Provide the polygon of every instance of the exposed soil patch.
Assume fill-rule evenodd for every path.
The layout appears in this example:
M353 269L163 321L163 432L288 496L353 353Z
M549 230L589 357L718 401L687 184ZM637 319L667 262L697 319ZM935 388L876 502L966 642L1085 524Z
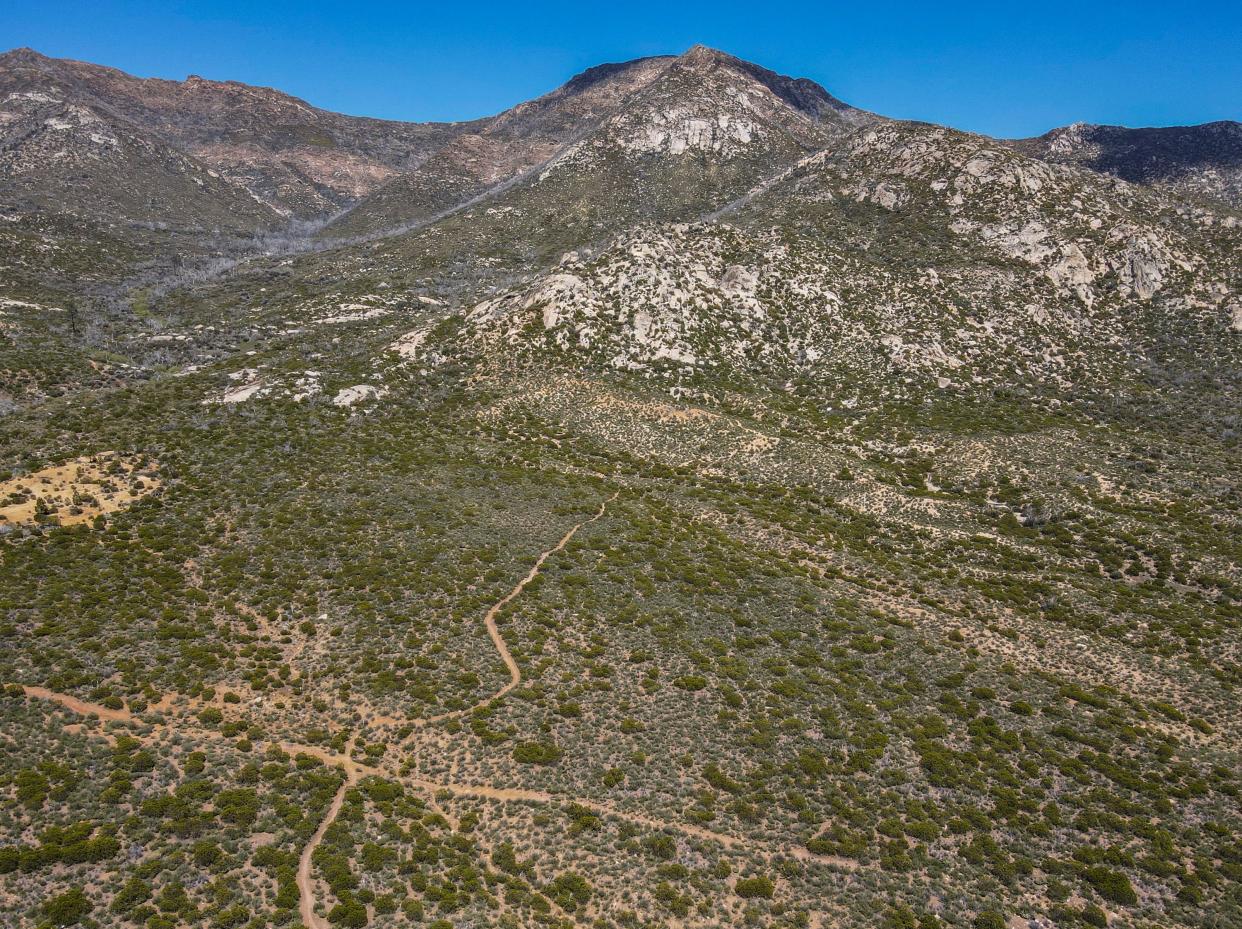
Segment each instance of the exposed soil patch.
M141 456L123 456L113 451L73 459L66 463L0 482L0 524L19 525L40 522L64 526L81 524L92 520L97 516L125 509L137 500L158 490L161 486L155 463Z

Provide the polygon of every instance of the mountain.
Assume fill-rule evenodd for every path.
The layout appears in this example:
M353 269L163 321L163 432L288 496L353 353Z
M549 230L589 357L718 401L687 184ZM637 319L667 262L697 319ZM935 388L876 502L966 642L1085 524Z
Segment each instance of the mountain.
M604 65L588 70L546 96L517 106L459 135L413 172L399 176L364 199L335 222L332 232L374 232L419 222L450 209L544 163L574 139L596 125L634 91L657 77L667 66L670 58L648 58L617 65Z
M80 62L48 58L26 48L0 54L0 96L33 93L105 110L201 162L286 217L312 218L331 213L413 166L467 125L406 123L346 116L325 111L278 91L232 82L209 81L194 75L184 81L136 78L117 70Z
M464 314L482 342L497 341L496 354L549 350L603 366L710 378L714 370L783 383L792 377L841 394L905 393L904 385L994 387L1034 381L1052 384L1112 383L1171 340L1197 340L1205 358L1227 337L1237 304L1226 299L1242 241L1237 229L1207 229L1155 195L1023 157L988 139L921 125L886 122L862 130L801 161L785 175L719 214L716 222L681 226L638 226L585 259L572 252L558 266L510 292L489 298Z
M103 107L77 103L40 91L10 92L0 103L0 193L6 207L23 212L57 213L79 221L101 221L116 225L178 226L185 230L208 234L214 227L249 232L280 222L280 214L199 160L141 131Z
M1019 140L1012 143L1018 150L1057 163L1075 165L1106 173L1139 184L1161 186L1183 194L1217 199L1236 209L1242 209L1242 122L1220 121L1196 126L1133 128L1079 123L1053 130L1038 138Z
M0 60L0 926L331 927L1015 929L1242 926L1242 723L1236 710L1242 679L1242 220L1227 191L1233 129L1067 131L1017 143L857 110L813 84L698 46L683 53L593 67L547 95L471 124L404 124L339 117L277 92L230 83L151 81L18 50Z
M763 172L776 170L871 117L836 100L812 81L791 79L698 45L681 56L651 58L590 69L548 95L516 107L485 122L479 132L460 135L417 170L394 180L357 204L327 229L328 234L375 232L425 221L480 196L521 184L532 201L547 199L539 186L566 200L534 221L543 224L600 224L600 216L589 217L593 201L607 205L607 224L630 218L690 218L742 191Z
M471 124L414 124L356 118L325 112L278 91L192 77L183 82L135 78L113 69L45 57L25 48L0 55L0 94L4 98L7 164L0 190L22 212L56 213L66 200L75 205L63 219L98 223L105 230L142 222L170 230L172 241L150 253L157 269L146 278L170 274L175 253L220 266L246 255L245 235L263 235L259 252L325 223L320 242L398 233L514 187L532 205L519 211L531 224L566 226L569 244L589 228L595 236L635 218L690 218L747 189L760 174L778 169L870 116L837 101L812 82L786 78L722 53L698 47L683 54L592 68L544 97ZM87 132L77 163L96 170L80 172L67 161L50 161L29 127L40 118L45 137L56 112L71 110L112 126L107 156ZM625 190L626 205L614 198L603 212L593 207L599 184ZM177 237L177 230L216 230L225 236L211 244ZM576 179L535 189L544 173L555 170L574 174ZM87 280L136 270L108 264ZM74 195L65 198L62 171L73 171ZM697 170L703 158L719 162L710 173ZM520 231L504 227L493 234L518 239ZM513 216L499 216L500 226L511 227Z

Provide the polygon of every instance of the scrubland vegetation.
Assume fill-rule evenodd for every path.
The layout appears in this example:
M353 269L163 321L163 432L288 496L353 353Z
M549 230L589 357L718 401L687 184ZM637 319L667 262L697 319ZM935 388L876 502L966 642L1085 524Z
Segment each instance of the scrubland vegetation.
M407 396L372 415L277 401L213 410L192 379L168 381L6 421L15 472L32 444L74 456L112 447L160 461L159 491L85 525L32 523L10 533L2 548L6 702L4 903L15 924L296 926L298 857L341 784L345 752L364 767L312 858L321 915L334 925L810 925L821 918L973 926L1018 916L1064 925L1230 924L1239 861L1235 638L1239 607L1231 499L1191 509L1179 503L1178 487L1234 479L1229 451L1200 436L1164 436L1156 447L1121 422L1102 432L1066 416L980 437L970 410L881 410L854 415L850 428L812 418L774 430L722 408L712 418L592 420L587 395L506 387ZM482 628L482 616L570 526L584 526L498 616L498 628L522 672L518 687L490 702L509 675ZM11 685L39 685L136 716L136 724L80 719ZM601 381L589 398L645 405L641 386ZM760 453L738 450L740 426L776 439ZM980 448L969 460L954 451L965 433Z

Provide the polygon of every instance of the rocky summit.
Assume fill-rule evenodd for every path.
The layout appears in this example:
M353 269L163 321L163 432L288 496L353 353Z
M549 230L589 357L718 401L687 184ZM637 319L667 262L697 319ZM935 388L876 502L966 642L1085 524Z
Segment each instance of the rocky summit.
M1023 929L1242 926L1242 667L1242 123L1138 129L1077 123L1031 139L998 139L861 110L807 81L699 45L684 53L595 66L539 98L469 123L404 123L334 114L276 90L202 79L156 80L17 48L0 56L0 923L5 926L709 929L720 926Z

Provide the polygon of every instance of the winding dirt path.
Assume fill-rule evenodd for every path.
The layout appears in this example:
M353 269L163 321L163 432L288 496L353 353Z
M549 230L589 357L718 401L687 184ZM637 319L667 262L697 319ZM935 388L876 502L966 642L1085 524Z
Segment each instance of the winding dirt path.
M131 724L141 723L127 709L110 709L98 704L89 703L69 695L49 690L43 687L22 685L26 696L56 703L76 714L86 716L98 716L101 720Z
M490 607L484 617L484 625L493 644L509 672L510 680L490 696L465 709L457 710L425 718L420 724L425 725L469 715L478 709L507 695L521 683L522 677L520 669L498 629L496 620L501 610L519 596L540 572L547 559L564 549L576 534L586 525L602 518L608 505L619 497L619 490L601 504L595 515L575 525L565 533L556 545L540 554L528 572L505 596Z
M299 894L299 915L307 929L332 929L331 924L315 912L316 882L313 873L313 855L340 812L347 792L358 781L363 769L372 769L353 760L348 747L343 755L335 755L315 746L284 742L281 748L291 754L309 754L328 764L342 767L346 775L323 818L300 854L296 877ZM490 607L484 617L484 625L493 644L509 672L509 681L490 696L468 708L424 719L422 725L470 714L476 709L505 696L521 683L522 677L520 669L498 629L496 620L501 610L519 596L541 571L548 558L561 551L584 526L603 517L608 505L620 496L618 491L601 504L595 515L572 526L554 546L542 552L528 571L506 595ZM526 800L536 802L559 802L550 794L534 791L438 784L374 769L375 773L395 777L434 795L437 790L447 789L455 795L507 800ZM40 687L25 686L26 696L54 702L79 715L96 716L103 720L131 724L142 724L129 710L114 710ZM702 830L704 839L710 837L731 847L739 840ZM586 800L584 805L606 815L627 816ZM630 816L634 821L662 829L658 820ZM172 726L167 722L159 728Z

